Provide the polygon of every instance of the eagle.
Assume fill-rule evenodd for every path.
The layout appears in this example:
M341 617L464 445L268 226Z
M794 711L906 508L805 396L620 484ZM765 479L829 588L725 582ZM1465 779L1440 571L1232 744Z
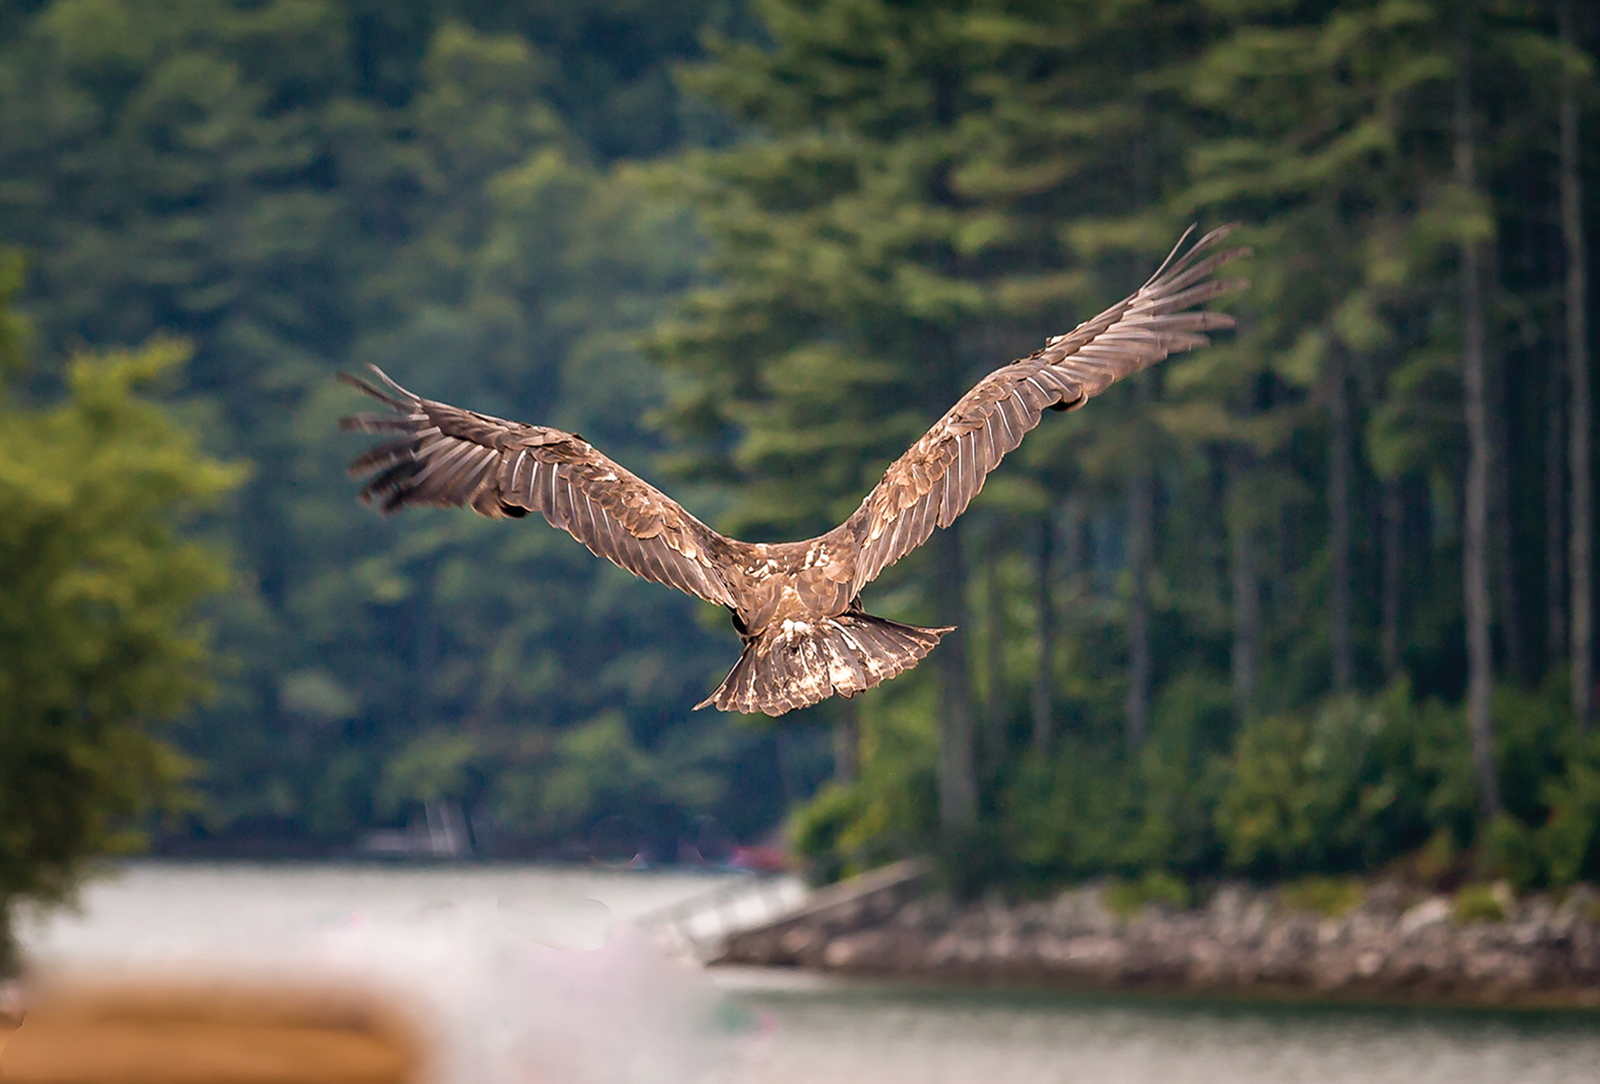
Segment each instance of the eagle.
M340 420L341 429L387 436L350 465L351 475L366 478L360 496L388 514L412 505L466 507L489 518L521 518L535 511L595 553L639 577L678 589L727 609L744 648L732 671L700 707L777 716L836 695L850 698L916 666L954 627L918 627L867 614L860 593L886 568L954 522L981 488L987 475L1049 411L1074 411L1118 380L1176 353L1208 344L1207 332L1235 326L1230 314L1194 308L1248 283L1212 274L1248 249L1215 250L1235 226L1223 226L1184 248L1193 226L1139 290L1039 349L986 375L893 464L850 517L825 534L797 543L752 543L726 537L574 433L501 419L419 397L372 366L381 387L345 373L339 378L390 408L390 414L356 414Z

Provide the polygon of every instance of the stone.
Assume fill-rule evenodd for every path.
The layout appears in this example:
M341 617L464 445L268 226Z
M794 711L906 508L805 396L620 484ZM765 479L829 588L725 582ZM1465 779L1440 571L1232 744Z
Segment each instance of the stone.
M1450 900L1443 896L1434 896L1417 904L1404 912L1399 921L1399 934L1402 940L1411 940L1424 930L1447 923L1452 916L1452 905Z
M1394 882L1374 885L1358 908L1334 919L1279 909L1274 892L1236 883L1218 885L1200 910L1147 908L1125 922L1105 906L1105 885L1095 882L1058 892L1051 900L1006 904L995 897L959 908L945 896L916 892L914 879L882 876L853 888L838 885L819 894L818 903L766 928L731 936L723 961L913 976L920 974L1037 982L1042 976L1073 984L1246 992L1261 986L1337 995L1425 997L1481 1001L1538 998L1540 1002L1600 1006L1600 895L1588 888L1570 890L1559 902L1537 896L1514 902L1513 921L1455 924L1451 899L1437 894L1418 899Z

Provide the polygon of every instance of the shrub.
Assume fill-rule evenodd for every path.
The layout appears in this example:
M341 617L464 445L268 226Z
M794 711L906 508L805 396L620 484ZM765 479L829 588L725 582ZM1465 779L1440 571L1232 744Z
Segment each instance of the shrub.
M1503 890L1497 890L1496 885L1474 884L1463 887L1455 896L1452 909L1453 918L1458 924L1481 920L1493 922L1503 921L1506 917L1505 894Z
M803 860L805 877L813 885L829 884L859 871L842 850L841 841L852 824L859 820L866 800L857 787L831 784L821 789L810 801L798 807L791 816L789 824L789 840L792 853Z
M1544 781L1542 796L1548 808L1548 816L1538 832L1539 851L1548 881L1555 886L1568 886L1580 880L1600 878L1600 733L1579 733L1574 729L1569 731L1563 743L1566 751L1562 772Z
M1358 907L1364 897L1366 887L1359 879L1348 877L1332 877L1311 875L1286 884L1280 891L1280 898L1283 904L1290 909L1308 911L1327 917L1338 917Z
M1178 910L1186 909L1192 905L1193 895L1188 884L1164 870L1151 870L1135 881L1114 881L1108 886L1105 896L1106 907L1121 918L1131 918L1151 903L1159 903Z
M1226 766L1226 783L1216 807L1216 827L1231 868L1267 877L1370 871L1420 847L1439 830L1470 838L1476 801L1458 713L1432 703L1415 704L1403 683L1371 699L1344 697L1326 701L1313 714L1273 716L1243 725Z

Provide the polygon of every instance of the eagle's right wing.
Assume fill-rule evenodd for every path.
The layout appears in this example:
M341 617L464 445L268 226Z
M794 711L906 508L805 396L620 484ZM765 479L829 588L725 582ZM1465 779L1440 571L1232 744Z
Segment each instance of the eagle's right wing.
M377 500L386 514L409 505L466 506L493 519L541 512L551 525L567 531L596 554L647 580L671 586L716 604L732 607L736 604L723 572L731 543L661 492L608 458L579 436L551 428L519 424L424 399L404 389L373 367L387 391L343 373L340 379L393 408L393 414L363 414L340 419L341 429L394 435L351 463L352 475L372 474L361 492L365 501Z
M1179 256L1183 240L1147 283L1133 294L1034 353L990 373L949 410L918 442L893 464L845 525L860 545L853 584L856 592L891 564L927 540L935 527L949 527L981 488L987 474L1039 423L1044 409L1075 410L1116 381L1176 353L1207 344L1208 330L1232 327L1235 319L1225 313L1185 310L1246 285L1242 280L1208 278L1219 266L1249 251L1234 249L1199 258L1234 229L1226 225L1210 232Z

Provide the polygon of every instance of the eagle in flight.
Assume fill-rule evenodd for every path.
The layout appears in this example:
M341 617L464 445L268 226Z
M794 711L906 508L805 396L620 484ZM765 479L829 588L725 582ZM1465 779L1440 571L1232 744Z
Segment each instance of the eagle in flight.
M1183 251L1189 232L1141 289L1043 347L986 375L888 470L845 523L811 540L776 544L750 543L723 536L574 433L508 421L421 398L374 369L382 388L343 373L340 378L391 408L390 414L362 414L342 419L340 428L389 436L351 463L351 475L370 475L360 495L387 513L412 505L465 507L490 518L519 518L536 511L598 555L647 580L671 586L729 610L744 650L725 680L699 707L778 716L837 694L849 698L917 665L951 628L916 627L870 615L861 608L860 592L886 568L955 520L979 491L987 475L1040 421L1043 410L1073 411L1116 381L1176 353L1208 344L1207 331L1234 326L1231 315L1192 308L1247 284L1243 280L1212 278L1215 269L1249 250L1214 251L1232 226L1217 228Z

